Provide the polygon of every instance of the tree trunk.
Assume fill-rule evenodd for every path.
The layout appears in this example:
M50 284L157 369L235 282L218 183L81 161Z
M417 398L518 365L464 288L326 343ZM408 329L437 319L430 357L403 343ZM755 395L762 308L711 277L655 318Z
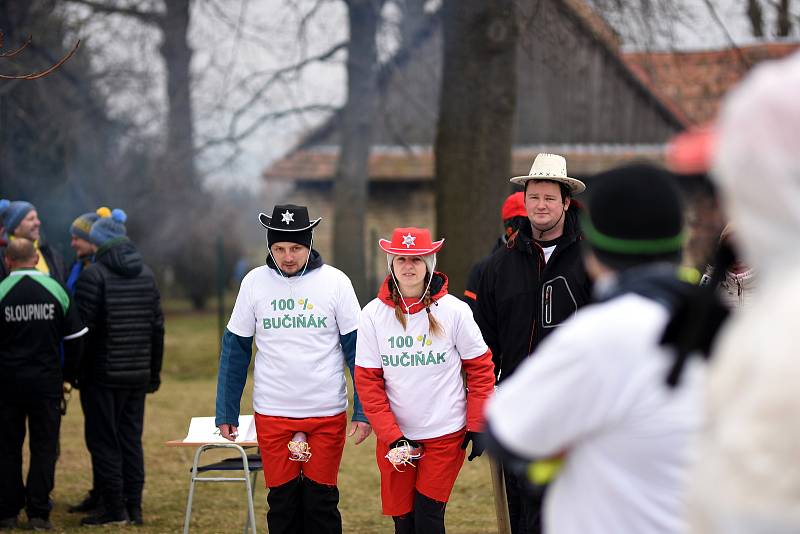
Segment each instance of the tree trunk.
M758 0L747 0L747 9L746 14L750 23L752 35L755 37L763 37L764 33L763 28L763 10Z
M780 37L785 37L791 35L792 25L790 10L790 0L778 0L776 5L777 13L777 35Z
M368 188L368 165L372 136L372 123L376 107L377 52L375 39L380 15L380 2L373 0L349 0L347 4L350 32L348 45L347 74L348 78L347 99L342 117L340 153L333 190L335 215L333 231L334 247L334 260L337 266L349 276L361 303L372 293L367 289L364 247L365 235L364 231Z
M415 43L418 34L424 24L426 19L424 10L425 0L398 0L398 5L402 12L402 18L400 24L400 36L401 40L400 47L412 47Z
M488 254L501 229L500 206L510 191L511 156L516 98L516 49L518 30L515 20L514 0L497 0L491 3L480 0L444 0L443 9L444 55L440 109L435 148L437 236L447 239L439 259L441 270L449 276L451 293L459 295L463 292L468 270L471 264Z
M162 24L163 41L160 50L165 62L167 81L168 115L167 120L167 131L164 161L168 187L175 193L181 196L194 190L197 186L194 153L193 116L190 86L190 66L192 53L188 41L188 34L190 19L190 0L171 0L165 2L166 10Z

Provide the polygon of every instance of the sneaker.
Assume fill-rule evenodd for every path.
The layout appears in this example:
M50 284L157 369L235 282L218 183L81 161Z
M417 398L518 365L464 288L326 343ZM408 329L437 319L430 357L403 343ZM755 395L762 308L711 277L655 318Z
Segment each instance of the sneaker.
M94 492L90 491L85 499L77 505L73 505L68 508L68 513L91 513L97 510L100 500L98 495Z
M0 530L11 530L17 528L18 524L16 515L15 517L11 517L0 519Z
M29 518L27 526L28 530L40 531L51 530L53 529L53 524L47 519L36 517L32 517L34 518Z
M116 514L109 512L104 512L100 514L92 515L83 518L80 523L83 526L115 525L124 525L128 524L128 515L123 511Z

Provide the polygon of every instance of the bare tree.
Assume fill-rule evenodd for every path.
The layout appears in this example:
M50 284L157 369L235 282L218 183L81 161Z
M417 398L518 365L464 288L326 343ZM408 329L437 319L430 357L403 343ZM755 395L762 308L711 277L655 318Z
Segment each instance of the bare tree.
M94 0L68 0L73 3L89 7L96 13L122 15L158 28L162 35L162 42L159 49L165 64L167 75L167 90L168 112L166 141L163 158L164 176L168 177L168 181L162 181L162 193L174 192L177 198L185 199L197 190L195 161L193 112L191 104L190 71L192 52L187 38L190 21L190 10L191 0L170 0L164 2L164 10L144 9L135 4L119 4L115 2L102 2Z
M777 13L776 29L778 37L785 37L790 35L792 31L792 21L790 11L790 0L777 0L775 5Z
M460 294L464 287L468 266L488 251L499 230L497 214L501 203L510 190L508 183L511 167L513 120L516 103L516 56L518 33L514 0L487 2L480 0L443 0L444 59L439 119L435 147L437 233L447 238L448 242L441 255L442 269L449 274L452 293Z
M758 37L760 38L764 36L764 27L763 10L759 0L747 0L747 5L746 14L751 26L751 31L754 37Z
M367 297L366 274L364 251L364 232L369 173L368 166L377 96L377 72L378 68L376 39L383 0L344 0L347 5L350 35L347 47L347 101L342 112L341 145L333 191L335 215L333 232L334 236L334 259L338 267L349 274L357 294L361 300Z

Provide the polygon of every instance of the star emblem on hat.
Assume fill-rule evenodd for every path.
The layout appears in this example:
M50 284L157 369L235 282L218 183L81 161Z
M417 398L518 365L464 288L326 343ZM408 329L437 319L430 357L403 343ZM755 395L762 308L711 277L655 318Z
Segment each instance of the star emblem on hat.
M403 237L402 245L406 246L406 248L410 248L415 245L416 236L411 235L413 234L409 234L401 236Z
M281 222L285 222L288 226L291 222L294 222L294 214L291 212L287 210L287 211L281 214L282 218Z

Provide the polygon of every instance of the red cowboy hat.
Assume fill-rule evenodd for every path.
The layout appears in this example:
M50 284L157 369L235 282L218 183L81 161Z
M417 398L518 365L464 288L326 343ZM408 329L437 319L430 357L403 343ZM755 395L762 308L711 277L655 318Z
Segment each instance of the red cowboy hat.
M439 251L443 245L444 239L432 242L429 229L409 227L407 228L397 228L393 230L391 241L384 239L379 239L379 245L382 250L390 254L406 256L423 256L435 253Z

